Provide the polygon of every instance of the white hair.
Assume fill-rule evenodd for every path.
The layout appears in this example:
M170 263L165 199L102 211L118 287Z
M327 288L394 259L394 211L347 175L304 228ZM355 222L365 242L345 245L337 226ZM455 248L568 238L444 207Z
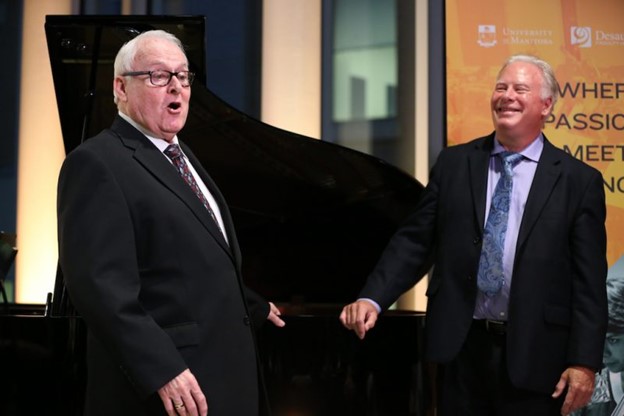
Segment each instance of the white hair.
M180 40L174 35L163 30L151 30L142 33L124 44L119 50L114 61L114 76L116 77L133 70L133 66L136 56L140 49L141 43L148 39L161 39L172 43L179 47L182 52L185 53L184 48ZM115 104L118 104L118 98L115 91L113 91Z
M539 69L544 81L540 95L542 99L552 98L552 108L553 108L559 96L558 84L552 67L545 61L535 56L523 54L516 54L518 55L513 55L506 60L499 72L499 76L507 66L515 62L524 62L529 63L535 66Z

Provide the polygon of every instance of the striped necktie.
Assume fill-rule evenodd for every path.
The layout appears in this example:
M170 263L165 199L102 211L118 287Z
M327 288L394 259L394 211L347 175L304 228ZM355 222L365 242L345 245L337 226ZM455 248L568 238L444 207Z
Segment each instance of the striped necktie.
M169 157L184 180L200 200L215 222L222 233L223 232L211 207L206 197L199 187L186 162L179 145L177 144L171 144L164 150L164 154Z

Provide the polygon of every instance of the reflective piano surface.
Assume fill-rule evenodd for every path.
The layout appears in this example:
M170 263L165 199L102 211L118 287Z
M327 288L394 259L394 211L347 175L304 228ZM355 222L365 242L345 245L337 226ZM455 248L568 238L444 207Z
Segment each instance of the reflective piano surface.
M393 166L365 154L266 125L234 109L196 81L188 122L180 137L188 143L222 189L234 218L243 256L243 272L247 284L281 307L287 326L281 330L266 324L258 336L267 393L275 416L298 415L302 416L361 415L400 416L428 414L430 385L421 355L423 313L395 311L383 315L364 341L342 328L337 319L341 306L353 300L393 231L414 207L423 186ZM136 33L154 27L174 32L186 45L191 67L204 80L204 20L197 17L47 16L46 32L66 152L109 125L116 111L111 98L112 61L120 45ZM0 317L1 344L0 391L9 392L8 399L0 400L0 415L80 415L85 375L84 352L85 325L72 308L59 273L52 298L46 306L14 305Z
M37 416L80 415L83 401L85 374L85 352L86 330L82 321L77 316L59 316L53 317L46 313L46 306L38 305L19 304L1 308L0 317L0 416Z

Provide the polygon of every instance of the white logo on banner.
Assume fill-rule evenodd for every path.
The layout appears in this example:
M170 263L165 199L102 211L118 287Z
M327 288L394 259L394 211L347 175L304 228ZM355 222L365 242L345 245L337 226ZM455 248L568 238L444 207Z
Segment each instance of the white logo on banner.
M584 27L572 26L570 31L571 45L577 45L582 48L588 48L592 46L592 32L590 27Z
M496 35L496 25L478 25L478 44L483 47L491 47L495 46L497 42Z

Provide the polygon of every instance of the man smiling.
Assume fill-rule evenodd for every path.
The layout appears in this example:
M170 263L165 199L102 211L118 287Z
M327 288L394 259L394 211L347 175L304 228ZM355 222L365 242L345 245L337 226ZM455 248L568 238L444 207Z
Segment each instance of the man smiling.
M438 416L551 416L570 413L586 404L591 397L595 372L600 369L607 320L605 198L602 178L599 172L550 144L542 132L544 121L552 111L558 96L558 85L549 64L533 56L517 55L509 58L498 74L491 98L491 111L495 131L490 135L441 151L417 210L393 237L356 301L344 307L339 319L361 338L374 326L378 315L434 266L427 293L428 298L425 333L425 356L440 365Z
M538 67L530 62L520 60L516 60L506 65L499 75L491 99L492 116L497 135L497 139L502 142L506 150L518 152L522 150L535 140L543 127L545 118L550 114L555 103L556 95L550 93L548 89L548 83L542 81L543 76Z

